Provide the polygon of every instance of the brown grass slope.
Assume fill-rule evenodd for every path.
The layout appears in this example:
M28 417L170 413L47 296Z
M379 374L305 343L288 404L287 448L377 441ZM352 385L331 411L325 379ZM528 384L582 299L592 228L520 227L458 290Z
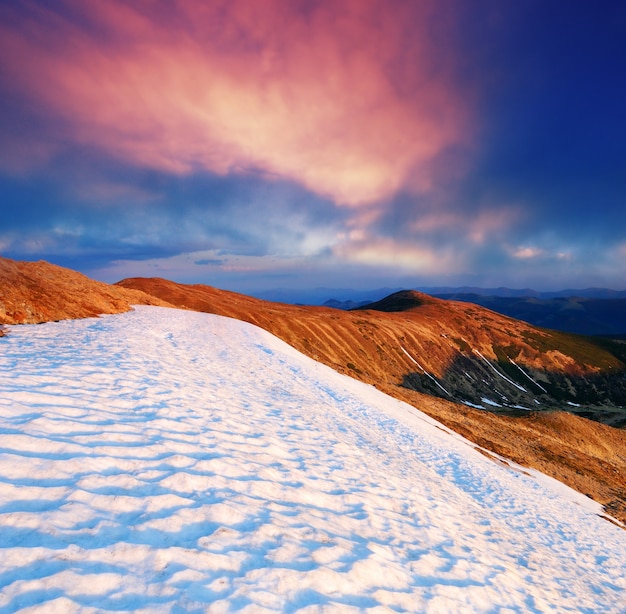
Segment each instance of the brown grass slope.
M421 322L417 336L401 336L402 346L413 359L413 372L406 374L403 381L405 386L450 400L483 404L484 398L510 406L560 408L568 404L572 411L611 425L626 426L626 411L619 408L626 405L626 348L618 343L541 329L472 304L441 300L413 291L402 291L355 311L363 313L384 312L388 318Z
M537 469L600 502L612 516L626 522L626 432L564 412L530 412L518 417L490 413L412 390L405 386L407 374L415 373L416 366L404 349L431 375L445 381L446 372L462 356L479 364L475 349L497 366L499 348L507 348L517 362L534 374L564 374L569 378L622 369L623 365L611 354L581 340L572 343L571 339L538 329L474 305L444 301L416 293L398 297L401 309L392 306L385 312L369 309L347 312L321 307L306 307L272 303L202 285L183 285L161 279L134 278L118 282L121 287L141 290L179 307L227 316L250 322L266 329L309 356L369 384L424 411L477 444L523 465Z
M16 261L0 257L0 324L33 324L41 322L92 317L101 314L108 314L124 312L130 310L133 304L169 305L157 297L145 294L137 290L128 289L95 281L77 272L41 261L37 262Z

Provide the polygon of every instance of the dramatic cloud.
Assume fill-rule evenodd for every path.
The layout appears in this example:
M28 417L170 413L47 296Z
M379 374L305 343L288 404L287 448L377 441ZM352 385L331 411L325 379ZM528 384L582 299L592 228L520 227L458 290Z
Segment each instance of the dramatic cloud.
M449 271L451 263L451 255L446 255L442 249L422 247L396 240L364 235L360 240L352 240L341 245L335 250L338 256L349 261L394 271L398 274L406 273L419 274L438 274Z
M622 117L626 102L626 4L570 1L565 11L543 1L459 0L118 0L14 0L0 5L0 254L16 258L45 258L112 282L126 275L152 274L246 290L277 286L501 285L546 288L605 285L624 289L626 123Z
M8 5L1 10L0 63L17 89L55 113L66 138L97 147L132 164L172 173L189 174L201 168L219 174L254 171L293 180L342 204L355 205L387 198L401 186L427 191L432 181L433 161L444 149L468 140L466 103L452 84L446 48L430 32L436 2L397 2L392 12L384 1L299 2L234 0L125 3L113 0L84 3L70 0L56 5L33 5L27 16ZM51 150L32 140L25 153L34 165ZM439 30L446 27L446 16L438 13Z

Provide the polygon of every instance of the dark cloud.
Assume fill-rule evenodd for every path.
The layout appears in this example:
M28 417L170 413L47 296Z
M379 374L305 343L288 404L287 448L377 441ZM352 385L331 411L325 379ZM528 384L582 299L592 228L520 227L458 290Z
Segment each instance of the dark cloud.
M220 250L232 255L259 256L275 253L284 256L299 256L305 248L312 253L325 249L324 242L306 247L310 237L316 234L331 236L342 225L345 214L327 201L288 181L269 180L261 174L222 176L201 172L182 177L128 166L85 148L77 148L53 159L36 174L20 177L0 176L0 184L4 197L1 212L0 244L3 255L15 258L45 258L60 264L90 270L115 260L147 260L206 250Z

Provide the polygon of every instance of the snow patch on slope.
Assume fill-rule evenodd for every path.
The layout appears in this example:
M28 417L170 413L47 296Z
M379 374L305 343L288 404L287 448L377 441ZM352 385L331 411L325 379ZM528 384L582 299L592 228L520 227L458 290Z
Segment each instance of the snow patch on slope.
M488 361L480 351L474 348L471 350L480 357L496 374L504 380L518 389L523 392L528 392L525 388L512 380L502 373L489 361Z
M400 346L403 352L422 372L424 374L432 380L447 396L451 396L449 392L439 383L437 379L428 372L426 370L404 347Z
M307 358L265 331L228 318L145 306L131 313L101 318L13 328L0 347L0 612L15 612L32 606L67 612L114 610L140 612L256 612L407 611L458 612L621 611L626 587L626 532L598 517L600 507L579 494L533 472L522 472L479 454L470 443L417 410Z

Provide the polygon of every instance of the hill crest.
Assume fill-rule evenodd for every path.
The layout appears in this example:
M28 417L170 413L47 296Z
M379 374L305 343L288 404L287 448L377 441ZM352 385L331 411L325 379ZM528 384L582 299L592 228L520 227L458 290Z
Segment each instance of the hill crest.
M407 311L415 309L427 304L437 301L437 299L416 290L403 290L393 293L378 301L354 308L354 311L361 310L370 310L390 313Z
M16 263L3 259L2 280L11 280L8 294L6 282L0 285L0 298L6 323L6 305L29 306L32 321L44 321L126 311L134 303L163 305L208 312L244 320L265 328L303 353L417 407L485 449L548 474L604 504L611 515L626 521L626 459L620 451L626 449L626 432L564 412L530 411L501 406L495 414L461 403L447 393L474 393L480 377L489 382L490 394L522 395L521 383L529 374L540 386L557 394L571 394L571 387L585 381L591 388L600 386L602 379L623 374L623 366L614 356L583 339L577 339L534 328L475 305L430 299L415 309L387 313L372 311L341 312L330 308L297 306L274 303L202 285L189 286L162 279L126 279L114 286L95 282L77 273L45 263ZM554 403L543 407L577 409L551 397ZM530 390L540 400L541 389Z
M132 304L139 304L169 306L159 298L138 291L114 286L93 280L78 272L42 261L34 262L17 261L0 257L0 324L33 324L51 321L92 317L101 314L121 313L130 310Z

